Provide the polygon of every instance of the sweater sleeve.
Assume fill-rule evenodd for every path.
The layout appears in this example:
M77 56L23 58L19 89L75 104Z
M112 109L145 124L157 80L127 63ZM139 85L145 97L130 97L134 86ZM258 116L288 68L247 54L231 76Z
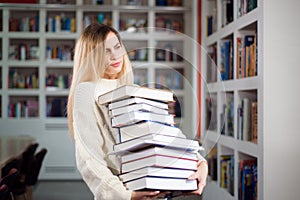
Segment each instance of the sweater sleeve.
M73 112L74 122L73 120L75 145L76 159L77 167L84 180L92 192L95 200L106 199L111 199L130 200L132 191L126 189L123 184L117 176L113 174L111 166L108 166L109 159L106 151L104 147L106 145L106 141L104 141L103 134L110 134L108 133L101 133L103 129L100 129L93 111L94 97L94 93L95 85L91 83L84 83L79 85L76 89L74 97L74 108Z

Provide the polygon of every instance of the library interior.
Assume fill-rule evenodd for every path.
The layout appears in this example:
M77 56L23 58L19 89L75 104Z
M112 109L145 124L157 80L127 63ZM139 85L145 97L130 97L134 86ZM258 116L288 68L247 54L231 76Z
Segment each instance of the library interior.
M112 199L108 197L97 195L98 189L91 187L78 163L82 162L76 146L77 140L88 141L79 135L74 139L70 133L69 114L79 121L91 110L84 111L74 99L74 113L67 112L72 79L75 75L76 45L85 29L94 24L105 24L118 32L132 68L134 85L122 86L98 95L93 102L99 111L90 118L105 117L99 124L95 142L80 144L88 146L85 154L96 158L103 154L105 163L109 168L111 155L121 165L112 170L111 181L119 181L126 192L160 190L164 199L241 200L269 200L296 199L300 198L299 181L300 150L299 146L300 96L299 36L300 30L300 1L296 0L80 0L0 0L0 200L55 200ZM203 192L197 195L188 195L203 183L188 179L200 166L201 162L206 162L208 170ZM107 151L98 151L97 143L104 133L110 135L113 142ZM84 130L91 124L87 118L76 129ZM97 84L107 84L101 80ZM85 95L88 89L81 91Z

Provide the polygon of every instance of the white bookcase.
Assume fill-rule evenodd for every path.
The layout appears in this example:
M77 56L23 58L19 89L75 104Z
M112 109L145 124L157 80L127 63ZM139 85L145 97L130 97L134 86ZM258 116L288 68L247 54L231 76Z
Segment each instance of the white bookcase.
M104 0L101 5L91 0L67 0L63 1L49 0L39 0L38 4L0 4L0 50L1 54L0 65L1 86L0 91L0 129L1 135L29 135L35 137L42 147L47 147L49 151L40 174L42 179L77 179L81 177L76 169L73 144L68 133L67 120L65 116L65 107L73 63L72 58L73 49L76 41L84 27L93 20L102 20L119 30L131 57L134 70L136 83L143 85L147 83L151 86L160 85L166 86L173 90L180 103L181 111L176 119L177 125L190 137L195 137L197 129L197 113L192 112L197 108L197 103L187 96L196 96L196 44L192 42L196 35L195 17L196 15L197 1L182 1L181 5L176 5L161 6L157 5L155 0L138 0L134 1L120 0ZM127 23L135 23L140 27L142 23L141 18L146 23L147 29L133 33L124 31ZM29 117L24 117L25 113L11 114L15 106L20 111L24 103L32 105L33 109ZM34 23L37 25L21 28L15 24L21 21L25 23ZM177 33L154 28L158 25L179 31ZM55 26L48 26L58 17L60 17L61 28L57 22ZM24 80L31 83L23 87Z
M295 7L299 7L299 2L293 1L269 1L257 0L257 6L252 10L244 13L240 10L242 2L255 2L251 0L232 0L232 8L226 7L224 2L231 2L220 0L202 0L202 42L204 49L202 53L202 72L203 76L202 83L202 138L206 148L210 165L210 175L203 195L203 199L242 199L242 188L248 189L242 181L245 174L252 172L248 177L256 175L257 185L256 198L252 196L244 199L280 199L284 198L295 199L299 197L299 191L294 187L297 183L299 159L299 151L291 148L298 146L299 135L295 120L299 121L299 95L295 93L299 84L299 69L294 67L298 61L297 57L299 41L297 34L299 30L299 13ZM256 35L256 49L251 54L251 48L245 48L243 55L249 59L249 65L239 59L238 37L245 41L245 36ZM249 112L250 121L241 121L242 116L246 120L247 107L239 108L243 101L246 106L247 99L251 102L257 102L257 114L253 115ZM241 161L248 159L254 159L257 164L257 168L246 171L242 175L240 169ZM229 40L228 63L222 45ZM241 133L247 129L248 122L255 125L251 130L249 135ZM245 68L239 71L240 62L245 63ZM224 184L224 168L228 179ZM233 13L228 15L224 14L225 10ZM255 66L255 72L251 71L251 66ZM223 73L224 67L230 75ZM227 24L225 19L229 19L233 17ZM229 162L224 160L229 155ZM224 103L226 106L226 112L224 112Z

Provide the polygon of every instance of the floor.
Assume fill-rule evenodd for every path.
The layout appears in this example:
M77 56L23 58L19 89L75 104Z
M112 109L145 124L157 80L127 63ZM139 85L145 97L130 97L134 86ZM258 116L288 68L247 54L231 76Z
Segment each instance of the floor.
M93 196L89 189L83 181L39 181L37 185L35 187L33 193L33 200L93 200ZM188 197L184 197L174 198L174 200L201 200L201 197L197 196L190 196Z
M33 194L34 200L93 200L93 196L92 194L86 185L83 181L41 181L35 186Z

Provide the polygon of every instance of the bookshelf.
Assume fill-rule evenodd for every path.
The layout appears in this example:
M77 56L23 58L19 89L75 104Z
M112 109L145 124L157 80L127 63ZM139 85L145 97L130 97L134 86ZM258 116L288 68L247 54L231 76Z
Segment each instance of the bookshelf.
M39 143L49 149L49 154L45 160L41 174L41 179L77 179L81 177L76 169L73 145L69 137L65 109L71 77L73 62L73 48L83 28L94 21L105 23L111 25L120 31L133 65L136 84L159 88L166 87L174 91L177 101L170 106L170 111L177 115L175 120L178 126L191 138L195 137L197 125L197 114L192 112L197 106L195 102L185 97L196 94L196 71L195 67L196 59L195 46L190 41L196 36L195 21L197 1L179 1L133 0L106 0L102 1L86 0L40 0L24 4L1 3L0 10L0 104L0 120L1 134L10 135L29 135L35 137ZM129 28L136 27L133 31L125 31ZM29 113L27 106L31 108ZM170 29L174 31L165 30Z
M295 92L285 92L283 88L287 88L296 91L299 82L295 71L293 65L298 62L294 54L300 51L291 46L299 45L298 35L293 33L299 31L299 27L294 28L292 24L298 24L299 13L293 8L300 5L294 1L276 2L267 1L213 0L202 0L202 43L205 50L202 51L202 72L203 76L202 105L202 138L206 147L210 169L210 175L204 193L204 199L266 199L297 198L300 191L296 191L293 185L298 183L294 176L300 176L297 168L299 161L296 151L291 148L297 146L294 138L299 138L295 124L289 120L299 119L299 105L295 102L300 99ZM285 173L279 175L282 184L278 184L274 179L280 170ZM273 158L283 158L289 167L280 164ZM248 160L254 160L256 164L248 163L250 167L240 167ZM285 39L279 42L276 38L280 36ZM224 42L229 42L229 47L224 48ZM286 63L286 68L282 69L282 63ZM251 182L250 187L245 181ZM285 31L288 26L291 31ZM224 172L227 177L224 182ZM232 16L234 20L227 20ZM256 195L246 196L250 193Z
M203 35L202 44L206 50L203 54L203 63L202 72L204 76L203 105L203 114L202 123L205 124L202 131L208 155L208 159L212 166L207 187L204 196L208 199L227 199L241 199L245 198L250 199L263 199L262 174L263 153L261 150L263 146L262 125L259 121L255 120L262 115L262 110L263 100L261 91L263 87L261 83L263 76L263 67L261 61L262 43L261 36L263 33L261 27L263 22L262 13L263 10L261 1L247 1L231 0L227 1L219 0L204 0L202 3L202 19ZM246 165L246 160L253 160L251 164ZM249 181L250 185L244 184L245 180ZM241 5L245 3L246 1L248 5Z

